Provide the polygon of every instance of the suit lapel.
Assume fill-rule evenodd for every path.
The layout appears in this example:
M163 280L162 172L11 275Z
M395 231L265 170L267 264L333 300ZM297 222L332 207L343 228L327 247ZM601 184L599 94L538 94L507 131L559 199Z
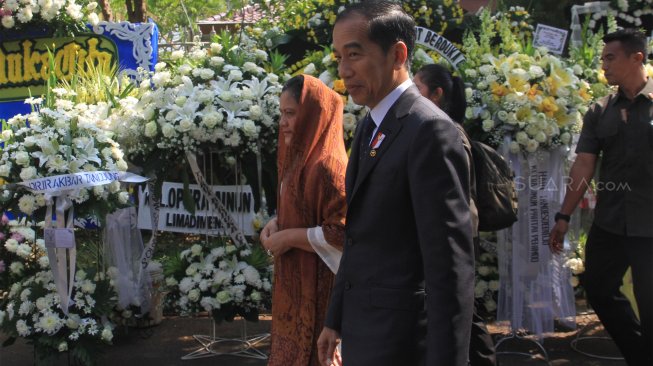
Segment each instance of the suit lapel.
M405 91L390 109L378 129L377 134L380 132L386 136L380 146L376 150L376 155L372 156L368 154L359 159L358 152L358 148L354 157L353 151L351 156L350 163L355 157L354 164L349 164L347 171L347 176L354 174L353 182L347 182L347 187L351 187L351 183L353 183L353 188L347 188L348 203L352 201L357 191L375 166L383 157L397 137L402 127L401 119L407 115L415 100L420 96L419 92L415 86L411 86ZM361 131L357 131L355 143L360 139Z
M359 163L359 147L362 136L362 120L358 122L353 141L350 146L350 155L346 171L345 182L346 195L347 199L347 203L349 203L351 199L352 194L354 185L356 181Z

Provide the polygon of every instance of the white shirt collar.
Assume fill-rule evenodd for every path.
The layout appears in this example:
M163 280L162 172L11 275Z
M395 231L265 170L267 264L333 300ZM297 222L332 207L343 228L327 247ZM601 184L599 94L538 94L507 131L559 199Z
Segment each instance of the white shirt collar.
M402 83L393 90L380 101L370 112L370 114L377 128L381 123L392 106L399 98L404 91L409 88L413 84L412 80L409 78Z

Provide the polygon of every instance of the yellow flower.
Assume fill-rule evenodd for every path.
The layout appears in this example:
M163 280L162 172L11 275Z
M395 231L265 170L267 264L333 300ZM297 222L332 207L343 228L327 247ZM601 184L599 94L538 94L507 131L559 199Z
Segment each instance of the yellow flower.
M509 86L514 90L518 92L526 92L530 90L530 85L525 77L524 73L519 73L511 72L507 79Z
M598 81L603 84L608 84L608 82L606 78L605 77L604 71L602 70L603 69L599 70L597 77Z
M555 113L556 112L557 112L559 108L555 101L555 98L551 96L547 96L549 97L544 98L542 102L538 108L538 110L544 113L549 117L553 117Z
M346 92L346 88L343 80L341 79L339 79L334 81L333 89L338 93L340 94L344 94ZM347 102L345 99L345 103Z
M573 124L575 122L577 115L568 113L568 112L565 107L561 108L554 114L554 118L558 127L565 127L565 126Z
M492 82L490 86L490 88L495 99L497 100L506 95L509 93L509 90L503 85L496 82Z
M539 85L536 83L531 86L529 91L527 93L528 98L532 101L533 100L539 95L542 95L542 91L539 89Z
M653 65L647 63L645 66L645 71L646 69L647 76L653 78Z
M587 102L587 101L591 100L592 96L589 91L587 87L583 86L584 87L581 87L578 93L581 98L585 101Z

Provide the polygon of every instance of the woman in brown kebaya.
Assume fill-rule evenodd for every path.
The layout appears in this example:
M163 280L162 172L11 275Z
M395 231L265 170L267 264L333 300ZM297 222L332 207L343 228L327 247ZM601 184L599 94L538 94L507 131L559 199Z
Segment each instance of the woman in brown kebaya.
M343 102L340 96L317 79L308 75L300 75L289 80L284 87L280 99L281 119L279 128L278 159L279 180L278 189L278 216L267 224L261 234L261 242L270 255L274 255L274 278L272 308L271 353L268 365L277 366L297 366L318 365L316 342L322 328L334 276L338 266L343 243L346 208L344 181L347 158L343 137Z

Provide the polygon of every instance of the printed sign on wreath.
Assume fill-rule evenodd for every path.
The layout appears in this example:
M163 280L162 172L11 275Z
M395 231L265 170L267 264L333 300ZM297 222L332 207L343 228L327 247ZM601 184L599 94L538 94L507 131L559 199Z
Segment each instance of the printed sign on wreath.
M228 235L225 228L214 207L202 192L199 185L189 185L190 194L195 204L195 213L193 214L186 210L183 203L183 183L164 182L162 187L161 204L159 212L158 229L164 231L187 233L217 235ZM254 230L252 224L254 217L254 201L251 187L246 185L239 186L232 185L228 186L212 186L213 191L225 206L237 224L244 235L254 235ZM138 227L142 229L152 230L152 221L150 216L149 193L147 189L140 188L139 194Z

